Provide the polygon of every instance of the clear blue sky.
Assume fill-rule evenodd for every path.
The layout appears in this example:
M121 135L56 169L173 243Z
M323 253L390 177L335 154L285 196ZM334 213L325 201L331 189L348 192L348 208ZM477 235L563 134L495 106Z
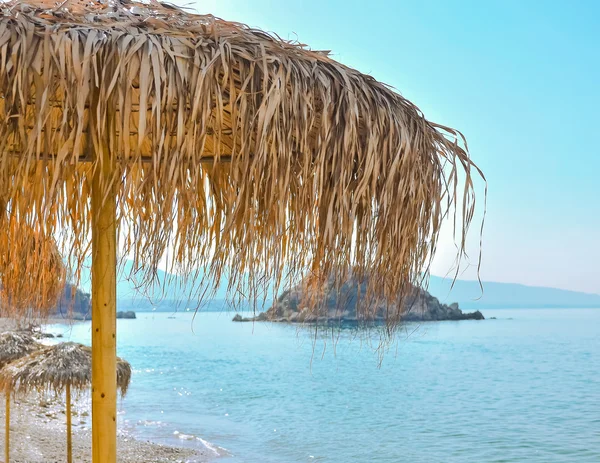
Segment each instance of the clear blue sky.
M482 279L549 286L600 293L600 151L598 139L600 131L600 2L504 1L369 1L311 0L290 2L279 0L215 0L186 3L176 0L177 4L277 33L284 38L295 38L315 49L332 50L336 59L395 87L423 110L429 119L460 129L467 137L472 156L485 172L489 183L488 215L484 233ZM444 246L436 262L434 272L443 275L451 265L452 246ZM473 277L473 271L467 271L464 277Z

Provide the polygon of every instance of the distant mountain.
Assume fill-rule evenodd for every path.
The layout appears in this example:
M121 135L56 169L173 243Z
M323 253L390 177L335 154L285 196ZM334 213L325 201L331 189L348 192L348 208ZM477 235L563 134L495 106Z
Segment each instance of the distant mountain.
M428 291L443 303L458 302L461 308L472 310L476 309L509 308L600 308L600 295L545 287L529 286L511 283L483 282L483 293L478 281L457 280L452 288L452 279L431 276L429 284Z
M197 309L197 299L188 300L189 292L189 285L185 285L182 278L173 276L163 270L157 270L156 277L158 284L151 288L140 288L141 282L133 280L128 278L133 268L133 261L125 260L117 279L117 288L118 310L151 311L182 311L188 308L192 310ZM225 306L226 290L226 284L222 284L212 297L209 310L218 310ZM81 290L85 292L91 292L91 271L89 263L82 269L80 285Z
M427 290L432 295L438 298L441 303L446 304L457 302L462 309L477 310L496 308L571 308L600 307L600 295L545 287L529 286L511 283L483 282L483 294L478 281L457 280L451 291L452 279L435 276L431 276ZM117 294L119 301L119 310L184 310L188 307L195 308L196 301L187 301L187 292L178 278L173 278L170 284L165 284L168 274L162 270L158 270L157 275L158 280L163 283L162 287L149 291L149 296L139 292L134 282L124 278L123 275L128 275L132 267L132 261L126 261L121 275L118 280ZM226 296L226 282L222 282L213 298L218 304L211 303L211 307L224 307L223 301ZM90 292L89 269L82 273L81 286L84 292Z

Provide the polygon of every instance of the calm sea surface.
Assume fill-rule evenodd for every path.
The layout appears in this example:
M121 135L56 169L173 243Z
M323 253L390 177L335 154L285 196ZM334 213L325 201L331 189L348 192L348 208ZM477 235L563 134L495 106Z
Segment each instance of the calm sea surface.
M118 320L118 354L131 362L134 372L128 396L119 404L121 429L136 436L175 445L226 449L228 455L219 461L231 463L360 462L394 463L503 462L600 462L600 310L486 310L484 314L497 320L408 324L380 363L377 334L371 344L353 330L319 334L287 325L231 323L232 313L200 313L192 323L192 313L138 313L138 320ZM88 344L91 336L89 322L69 327L54 324L49 330Z

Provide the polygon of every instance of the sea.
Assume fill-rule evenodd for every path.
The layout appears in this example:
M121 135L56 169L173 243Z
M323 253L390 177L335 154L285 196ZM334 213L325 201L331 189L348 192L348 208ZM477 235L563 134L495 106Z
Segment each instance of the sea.
M406 323L389 339L377 328L362 332L353 327L315 329L275 323L233 323L233 312L139 312L136 320L118 320L118 355L132 363L133 375L128 395L118 402L120 433L164 444L202 449L224 463L368 462L385 463L417 463L600 462L600 309L508 309L483 311L486 321ZM49 325L45 330L88 345L91 337L89 321L70 325Z

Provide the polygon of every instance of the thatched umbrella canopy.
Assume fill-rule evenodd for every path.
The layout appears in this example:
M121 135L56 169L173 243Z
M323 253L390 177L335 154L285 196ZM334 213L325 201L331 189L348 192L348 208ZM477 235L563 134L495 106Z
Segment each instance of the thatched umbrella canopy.
M189 12L151 0L143 3L129 0L13 0L0 3L0 206L41 233L57 237L76 276L90 247L92 252L92 343L95 354L92 422L94 462L114 463L116 456L114 417L116 407L115 348L116 248L133 257L134 270L140 284L153 282L160 261L168 253L175 271L195 278L200 271L208 288L214 288L227 268L231 295L255 298L271 280L278 285L283 275L295 280L310 272L317 282L332 275L341 285L351 268L354 276L370 275L366 296L396 302L405 294L407 282L419 280L434 252L443 218L456 206L459 255L464 251L466 231L474 213L473 172L477 173L460 132L428 121L416 106L385 85L320 53L243 25ZM371 304L360 305L367 319ZM390 322L397 321L398 313L390 311Z
M51 391L60 394L68 389L79 392L89 389L92 381L92 349L87 346L72 342L65 342L51 346L45 346L4 366L0 371L0 387L8 388L18 393L28 393L32 391L46 392ZM117 366L116 370L117 384L122 396L126 394L131 378L131 365L126 361L117 357Z
M43 392L52 391L58 394L65 392L66 396L67 440L67 462L72 463L71 416L71 389L80 392L89 389L92 383L92 348L71 341L51 346L43 347L26 356L5 365L0 371L0 386L6 390L27 393L33 390ZM117 384L122 396L126 394L131 378L131 365L126 361L117 357L116 366L116 372ZM6 445L8 449L8 433ZM8 463L8 454L6 459Z
M90 241L92 172L103 171L100 188L104 198L114 189L121 243L150 277L166 250L172 247L176 268L183 271L201 267L216 280L227 267L233 291L246 284L246 273L257 281L278 275L280 268L300 273L311 269L326 274L346 272L350 266L381 275L384 290L394 298L402 282L420 273L436 242L435 237L446 209L443 201L454 199L454 176L461 167L467 175L464 220L469 221L472 165L459 133L426 120L416 106L382 83L332 60L329 56L236 23L193 14L157 2L28 0L2 2L0 13L0 201L34 228L60 232L75 257L84 255Z
M0 334L0 369L10 362L32 353L42 347L29 333L8 331ZM10 405L11 391L10 387L4 387L5 397L5 462L8 463L10 451L9 443L10 439Z
M37 343L33 336L31 334L24 332L7 331L7 332L0 333L0 368L10 362L32 353L40 348L41 344Z
M63 261L55 239L50 235L46 235L11 216L5 216L0 221L2 225L0 229L0 316L43 318L56 307L63 294L67 278L67 269ZM0 215L7 211L0 209Z

